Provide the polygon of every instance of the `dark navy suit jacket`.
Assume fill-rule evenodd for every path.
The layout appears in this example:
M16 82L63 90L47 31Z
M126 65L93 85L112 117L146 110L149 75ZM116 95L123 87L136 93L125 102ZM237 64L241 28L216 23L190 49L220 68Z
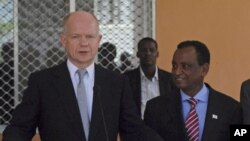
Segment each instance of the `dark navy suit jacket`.
M242 104L243 114L243 123L246 124L250 124L250 79L249 79L245 81L244 81L241 86L240 98L241 106Z
M146 124L157 131L164 139L166 141L188 141L185 129L184 119L182 113L182 107L181 96L179 90L172 93L175 94L170 96L167 95L158 97L153 99L148 102L146 108L144 118ZM207 111L202 139L202 141L229 141L230 135L230 125L235 124L242 124L242 112L240 104L236 100L217 91L216 91L207 85L209 89L209 94Z
M23 99L20 105L15 110L13 114L13 118L3 133L3 137L4 141L30 141L34 135L37 127L42 141L85 141L83 129L79 110L73 86L66 63L65 62L57 66L31 74L29 79L28 86L23 95ZM141 141L146 140L150 141L157 140L161 141L161 138L151 129L147 128L136 112L136 107L133 101L130 87L127 78L120 74L107 70L95 65L95 86L93 100L92 114L89 137L89 141L116 141L118 132L119 132L121 138L126 141Z
M136 69L128 71L124 73L127 77L128 76L133 93L134 99L136 103L136 105L138 109L138 112L141 116L141 87L140 68L136 68ZM169 90L170 91L176 88L173 82L172 77L170 73L161 69L158 69L159 84L159 88L160 94L158 95L162 95L169 94Z

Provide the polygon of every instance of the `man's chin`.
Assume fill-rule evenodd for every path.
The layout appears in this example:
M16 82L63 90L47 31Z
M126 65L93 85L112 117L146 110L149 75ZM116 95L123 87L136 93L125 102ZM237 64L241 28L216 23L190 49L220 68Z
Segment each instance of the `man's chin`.
M185 89L186 87L186 85L182 83L175 83L177 88L181 89Z
M149 62L143 62L143 65L145 66L149 66L156 65L151 61L147 61Z

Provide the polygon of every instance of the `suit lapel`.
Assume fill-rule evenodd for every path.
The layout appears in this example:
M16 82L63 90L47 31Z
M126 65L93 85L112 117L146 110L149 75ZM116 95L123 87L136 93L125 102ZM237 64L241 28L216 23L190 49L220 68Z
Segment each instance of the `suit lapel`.
M64 62L55 69L53 73L54 73L55 79L52 79L53 82L54 80L54 85L55 87L58 91L58 97L60 100L65 111L66 115L70 121L74 131L79 138L84 139L84 133L81 120L80 113L75 95L73 86L68 69L66 63L67 62Z
M158 75L159 79L159 87L160 95L166 94L165 89L165 88L169 86L165 86L168 85L162 81L163 75L162 77L162 73L160 69L158 69L158 73L159 77Z
M218 104L219 100L217 103L214 92L210 87L209 89L209 94L207 110L205 122L204 127L203 135L202 137L202 141L206 141L209 140L209 136L214 135L212 134L217 134L215 133L214 132L214 127L218 126L217 125L217 119L219 118L218 115L219 115L218 110Z
M168 106L173 108L170 109L174 119L175 120L177 121L173 123L177 124L176 125L176 128L180 128L177 130L176 129L178 139L182 141L188 141L188 138L186 134L185 123L183 117L183 111L181 97L179 90L173 91L174 93L174 95L167 95L172 98L174 98L171 101L172 104L173 102L173 106Z
M102 92L97 93L99 92L94 92L93 100L92 115L90 127L89 140L90 141L96 141L101 139L105 139L103 138L106 137L105 133L104 124L104 118L103 116L100 108L102 108L100 103L100 99L102 98L98 97L98 94L100 97L101 93Z
M128 73L130 84L131 87L133 92L133 97L138 110L138 114L142 115L141 114L141 78L140 69L139 67L135 69Z
M134 75L135 79L135 82L131 85L135 85L136 89L135 90L137 91L134 92L137 106L140 113L141 115L141 101L142 97L141 92L141 77L140 70L138 67L135 72L135 77Z
M101 110L104 110L105 102L104 101L105 93L104 93L101 91L103 86L105 87L106 83L104 74L103 73L97 65L95 65L95 79L93 101L92 112L89 137L89 141L106 140L106 136L104 124L104 115L103 115ZM103 101L100 101L101 100Z

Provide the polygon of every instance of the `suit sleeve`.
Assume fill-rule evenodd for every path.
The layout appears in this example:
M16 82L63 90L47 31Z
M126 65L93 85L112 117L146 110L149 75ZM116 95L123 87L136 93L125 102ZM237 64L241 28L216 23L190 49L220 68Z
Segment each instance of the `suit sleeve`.
M10 123L6 128L3 133L3 141L30 141L34 135L36 131L37 121L38 111L39 105L39 101L37 84L34 78L34 75L31 75L29 79L28 86L23 95L23 97L22 101L16 108L13 112L12 116L13 116L11 121L10 122Z
M250 124L250 109L249 111L250 103L250 80L243 82L241 86L240 98L240 102L242 106L243 112L243 123L246 124Z
M120 133L122 141L163 141L161 137L153 130L145 125L140 116L136 111L137 111L135 103L133 99L132 98L132 93L128 82L127 77L124 77L124 82L123 93L121 99L120 121L120 126L119 124L120 132Z

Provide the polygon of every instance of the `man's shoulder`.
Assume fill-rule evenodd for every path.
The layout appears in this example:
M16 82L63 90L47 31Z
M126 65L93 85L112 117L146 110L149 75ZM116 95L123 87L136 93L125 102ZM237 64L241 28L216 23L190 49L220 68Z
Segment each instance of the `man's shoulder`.
M220 92L210 89L209 91L208 108L208 112L211 113L219 114L220 117L221 115L221 120L228 121L229 118L230 120L230 122L241 123L242 117L242 109L240 103L235 99L221 92Z
M243 87L250 87L250 79L243 81L242 84Z
M132 78L140 76L140 71L139 67L125 72L123 74L129 77L130 78Z
M216 90L215 90L209 86L209 88L208 86L210 92L209 93L210 96L208 97L212 100L218 101L218 103L229 105L234 106L239 105L239 101L238 101L230 96L224 93L220 92Z
M157 103L164 103L169 100L167 96L159 96L155 97L149 100L148 103L154 103L152 104Z
M117 71L111 70L103 67L97 64L96 63L95 68L96 73L109 75L120 76L121 76L121 73Z
M113 81L117 81L122 79L123 81L125 78L125 76L121 74L122 73L116 71L112 71L102 67L103 66L96 65L95 68L95 74L99 81L100 80L111 81L109 80Z
M139 72L139 67L136 68L131 70L129 70L123 73L126 75L129 74L133 74Z
M153 98L147 102L147 104L152 105L159 105L157 106L162 105L160 106L164 105L167 105L175 103L175 102L180 100L179 94L177 90L172 90L171 93L171 95L161 95L154 98Z
M44 78L53 74L58 75L62 73L63 72L68 72L67 66L65 61L64 63L63 61L63 63L47 68L33 72L29 75L35 77L39 77Z
M169 77L171 76L171 73L167 71L160 68L158 68L159 75L161 75Z

